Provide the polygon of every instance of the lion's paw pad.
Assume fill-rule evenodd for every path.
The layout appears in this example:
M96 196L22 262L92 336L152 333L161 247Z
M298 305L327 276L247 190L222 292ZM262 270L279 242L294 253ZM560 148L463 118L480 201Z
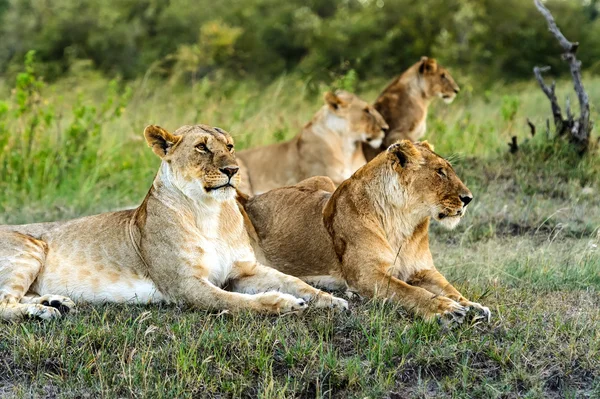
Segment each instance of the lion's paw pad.
M28 305L25 311L26 316L33 319L48 320L56 319L61 317L61 312L57 309L53 307L41 305L42 304L31 304L33 305Z
M67 297L62 296L58 295L45 295L39 298L39 303L45 306L54 308L60 311L61 314L64 315L70 312L75 306L74 301Z

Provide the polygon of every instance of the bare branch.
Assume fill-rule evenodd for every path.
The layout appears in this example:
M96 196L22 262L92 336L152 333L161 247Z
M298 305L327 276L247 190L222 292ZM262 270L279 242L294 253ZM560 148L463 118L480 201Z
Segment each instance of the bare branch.
M592 126L590 119L590 115L589 98L582 84L581 69L581 62L576 58L576 54L579 44L576 42L570 42L562 33L557 26L551 13L543 4L540 0L534 0L535 5L539 11L544 17L548 23L549 31L554 35L565 52L562 56L562 59L568 62L574 85L574 89L577 95L580 107L580 117L575 121L570 109L570 100L567 101L567 120L562 119L562 114L555 95L555 87L554 82L549 89L542 80L541 73L549 69L548 67L542 68L534 68L534 73L542 89L551 102L553 116L559 136L569 130L571 135L571 139L582 145L587 146Z
M563 120L561 109L558 103L555 93L555 83L554 81L550 87L546 85L542 76L542 72L550 70L550 66L540 67L535 66L534 69L534 74L542 90L548 98L550 102L555 125L559 134L562 134L562 130Z
M511 154L515 154L519 149L516 136L512 136L511 142L507 143L509 147L509 150Z
M592 126L590 120L590 115L589 98L582 84L581 69L581 62L577 60L574 53L568 53L563 55L563 59L567 60L570 66L571 74L573 78L574 85L574 89L577 94L581 112L579 120L580 130L582 134L586 137L585 140L587 143Z
M534 137L536 133L536 127L534 123L528 118L527 117L527 121L526 119L528 126L529 126L532 137Z
M549 27L549 31L556 37L560 44L566 52L574 54L577 50L579 43L575 42L573 43L566 39L566 38L562 33L557 26L551 13L543 4L540 0L534 0L535 5L541 14L543 15L547 22Z

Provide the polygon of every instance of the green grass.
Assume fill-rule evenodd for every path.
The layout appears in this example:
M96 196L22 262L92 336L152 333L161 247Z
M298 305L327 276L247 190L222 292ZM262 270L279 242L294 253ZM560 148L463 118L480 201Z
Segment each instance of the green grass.
M454 232L433 225L431 243L437 267L467 296L490 307L494 315L490 325L466 325L451 331L416 320L393 304L354 298L349 313L318 310L278 318L246 314L218 314L171 306L80 306L78 312L57 322L0 323L0 397L329 397L344 398L467 397L516 398L600 397L600 163L596 153L581 160L558 143L547 140L543 127L550 107L534 83L501 88L483 95L466 84L453 105L435 104L428 121L428 137L439 153L449 158L476 198L463 221ZM231 130L240 149L292 137L320 105L321 99L294 77L284 77L261 89L250 82L209 83L183 88L150 80L132 83L132 96L123 113L113 117L90 116L77 120L72 117L73 104L99 107L106 99L108 82L88 71L42 89L42 99L53 107L54 121L37 132L32 145L39 155L23 172L28 179L0 178L1 223L20 223L72 217L138 204L148 189L159 162L141 139L144 126L153 122L172 130L183 124L204 122ZM79 147L58 147L58 137L77 122L83 130L98 125L98 135ZM0 163L20 155L20 138L13 137L0 156ZM384 82L364 82L359 89L364 98L373 100ZM586 78L592 104L600 102L600 78ZM517 135L522 149L515 155L506 153L511 135ZM30 116L5 119L12 133ZM525 120L528 116L538 127L538 134L531 139ZM568 81L558 84L559 95L569 89Z

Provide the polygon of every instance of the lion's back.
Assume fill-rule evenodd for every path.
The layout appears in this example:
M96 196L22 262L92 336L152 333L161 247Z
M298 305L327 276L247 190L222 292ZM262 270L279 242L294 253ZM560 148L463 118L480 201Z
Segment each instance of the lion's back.
M327 275L328 265L336 261L330 237L324 226L322 211L327 201L331 197L331 192L322 190L320 186L306 186L301 183L297 185L276 189L257 196L249 200L245 207L259 238L261 248L270 265L284 272L298 276L314 275L317 271Z

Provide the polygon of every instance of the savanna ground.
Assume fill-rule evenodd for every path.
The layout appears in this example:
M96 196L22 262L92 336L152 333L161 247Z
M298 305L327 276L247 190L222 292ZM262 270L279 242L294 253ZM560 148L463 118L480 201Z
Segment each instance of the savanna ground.
M415 319L393 304L354 298L349 313L310 309L303 314L279 317L205 312L174 306L80 306L78 312L56 322L0 323L0 397L374 397L499 397L600 397L600 168L598 154L583 158L547 138L544 126L550 107L534 83L508 86L482 93L463 82L463 91L451 106L436 102L429 117L427 139L436 145L436 151L449 158L476 198L459 227L450 233L434 225L431 242L437 266L467 297L489 306L494 315L490 324L465 325L450 331ZM185 88L145 79L131 84L131 92L85 71L43 88L31 75L9 96L10 82L0 84L6 103L0 110L0 130L3 150L0 154L0 223L20 223L68 218L139 204L150 185L159 162L143 141L142 130L150 122L173 130L183 124L202 122L231 130L240 148L291 138L321 105L320 94L294 77L281 77L265 89L248 82L212 83L206 80ZM366 99L373 100L385 81L361 82L358 92ZM585 78L592 104L600 104L600 78ZM509 154L506 143L516 134L522 144L518 154ZM538 125L537 135L531 139L524 118L528 117ZM569 89L569 81L559 84L559 94ZM353 86L355 82L342 79L337 85Z

